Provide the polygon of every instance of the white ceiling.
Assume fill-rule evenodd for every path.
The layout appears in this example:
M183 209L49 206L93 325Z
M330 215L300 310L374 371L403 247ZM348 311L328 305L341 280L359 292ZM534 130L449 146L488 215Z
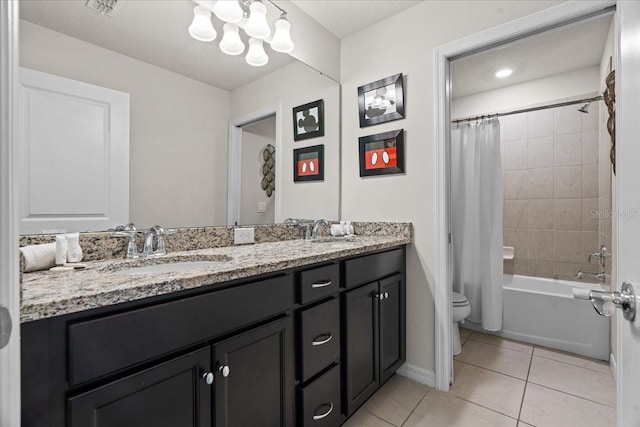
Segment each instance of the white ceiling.
M600 63L612 17L610 15L579 22L495 48L456 60L451 62L452 94L454 98L491 90L584 68L599 65ZM514 72L511 76L501 79L494 77L497 70L510 67Z
M370 0L366 1L356 0L290 0L296 5L338 38L343 39L367 27L418 4L423 1L393 0Z

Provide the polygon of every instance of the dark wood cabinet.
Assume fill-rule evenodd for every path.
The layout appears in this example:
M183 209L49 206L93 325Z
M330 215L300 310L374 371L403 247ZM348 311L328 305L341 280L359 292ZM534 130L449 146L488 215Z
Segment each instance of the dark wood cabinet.
M211 347L207 347L158 365L154 367L73 397L68 400L69 426L74 427L165 427L185 426L202 427L211 425L211 385L207 384L206 375L210 370L211 360Z
M381 298L379 301L379 360L380 384L386 382L404 362L406 358L405 351L405 331L406 327L405 318L405 295L404 274L397 274L379 282L379 291Z
M215 425L219 427L270 426L293 426L293 400L292 396L293 372L292 326L290 316L213 345L214 346L215 374Z

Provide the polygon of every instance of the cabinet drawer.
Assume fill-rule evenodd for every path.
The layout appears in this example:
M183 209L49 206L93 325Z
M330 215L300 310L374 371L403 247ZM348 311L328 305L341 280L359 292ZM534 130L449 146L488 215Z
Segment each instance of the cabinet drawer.
M332 264L307 270L300 272L298 278L299 294L298 303L303 304L331 294L339 289L339 264Z
M72 386L163 355L175 350L224 333L287 310L293 305L293 284L291 275L278 277L144 308L70 325L69 330L69 381Z
M392 274L405 271L405 258L403 248L361 257L345 261L345 287L350 288L374 281Z
M301 341L299 344L301 352L301 378L303 382L307 380L340 358L340 324L339 301L337 298L303 311L300 316L301 326Z
M339 426L341 419L340 394L340 372L339 365L337 365L316 380L302 389L302 409L300 425L307 426L316 426L320 427Z

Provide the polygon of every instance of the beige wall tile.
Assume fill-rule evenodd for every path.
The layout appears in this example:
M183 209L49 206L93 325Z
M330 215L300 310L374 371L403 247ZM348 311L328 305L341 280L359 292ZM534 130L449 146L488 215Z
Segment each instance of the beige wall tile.
M554 230L569 230L580 231L582 228L582 199L556 199L554 202Z
M554 227L554 204L553 199L532 199L528 201L529 229L536 230L552 230Z
M554 270L553 272L554 265L553 261L540 260L536 259L529 259L529 276L547 278L554 278Z
M567 167L558 167L554 168L554 198L582 198L582 193L581 189L582 185L582 166L569 166Z
M559 262L578 263L582 263L583 260L582 255L582 233L579 231L554 231L554 261Z
M504 191L504 196L505 200L522 199L528 199L528 174L527 170L518 170L516 171L504 171L504 181L503 185Z
M530 169L528 179L528 197L532 199L544 199L553 197L554 187L554 172L553 168L545 168L541 169Z
M548 388L529 383L524 397L520 419L532 425L543 426L576 426L587 427L605 426L612 427L616 426L616 416L615 409Z
M528 230L506 229L503 232L503 236L504 246L511 246L515 248L515 258L529 258L529 251L528 249L529 245Z
M553 117L553 110L548 109L528 113L528 130L527 135L529 139L549 136L553 135L554 120Z
M512 141L503 143L504 149L503 166L505 171L528 169L528 163L527 158L528 154L527 147L527 140L519 140L517 141Z
M576 280L575 276L577 272L582 269L582 264L578 263L570 263L554 262L554 278L561 280Z
M503 260L503 273L506 274L515 274L514 270L515 266L515 259L510 259L512 260Z
M514 265L513 274L523 275L527 274L527 273L529 269L529 259L520 257L515 257L514 260Z
M582 254L583 264L588 264L589 253L590 254L594 253L599 251L599 233L596 231L586 231L581 234L583 235L582 240L583 247ZM600 271L601 269L598 259L593 258L590 263L591 271Z
M529 233L529 258L535 260L539 260L554 261L554 231L547 231L531 230Z
M582 198L582 231L598 231L598 221L597 217L599 206L599 199L593 198Z
M554 148L552 135L547 137L529 139L527 147L528 149L528 168L547 168L553 166L553 154Z
M582 113L578 112L576 106L566 106L568 107L553 108L554 116L554 135L562 135L572 133L581 132L582 128Z
M574 134L558 135L554 138L554 166L574 166L582 164L582 133L572 133Z
M582 197L597 198L598 196L599 189L598 180L598 164L588 165L582 166Z
M503 225L505 229L524 229L528 228L528 223L529 219L528 217L527 200L505 200L504 202Z
M582 164L598 164L599 158L599 149L598 132L594 130L595 131L588 131L582 132Z

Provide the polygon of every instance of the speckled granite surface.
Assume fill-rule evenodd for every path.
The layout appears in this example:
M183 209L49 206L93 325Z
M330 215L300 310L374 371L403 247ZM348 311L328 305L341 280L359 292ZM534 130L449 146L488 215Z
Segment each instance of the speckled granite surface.
M112 260L87 262L87 269L70 272L46 272L24 273L22 285L21 323L144 298L277 271L364 253L370 251L394 247L412 242L411 224L387 224L395 230L387 234L381 230L379 224L371 227L353 227L363 233L367 230L377 230L376 235L361 235L339 242L310 243L301 239L272 242L243 246L231 246L169 253L165 258L139 260ZM129 274L128 268L141 263L146 264L163 263L169 259L175 262L194 261L211 261L198 263L197 267L184 271ZM215 262L215 257L222 257L222 261Z

